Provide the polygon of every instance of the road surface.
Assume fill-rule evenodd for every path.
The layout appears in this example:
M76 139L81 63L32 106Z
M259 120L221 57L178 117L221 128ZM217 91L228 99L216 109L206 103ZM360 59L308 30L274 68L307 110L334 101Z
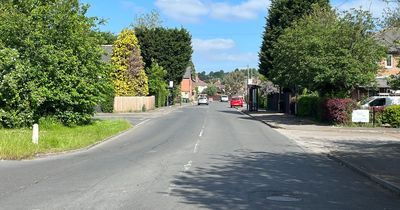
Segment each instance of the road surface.
M0 161L0 209L232 209L385 209L400 209L400 197L392 194L324 156L314 154L299 147L296 143L263 124L250 118L235 109L228 108L228 104L215 102L207 106L190 106L178 109L168 114L150 118L140 117L140 125L113 140L99 145L89 150L28 161Z

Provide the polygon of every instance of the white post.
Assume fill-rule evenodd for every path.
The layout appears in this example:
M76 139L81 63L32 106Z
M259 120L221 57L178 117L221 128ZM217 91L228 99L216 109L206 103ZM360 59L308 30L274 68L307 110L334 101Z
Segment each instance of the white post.
M39 126L38 124L34 124L33 127L32 139L32 143L37 144L38 144L39 138Z

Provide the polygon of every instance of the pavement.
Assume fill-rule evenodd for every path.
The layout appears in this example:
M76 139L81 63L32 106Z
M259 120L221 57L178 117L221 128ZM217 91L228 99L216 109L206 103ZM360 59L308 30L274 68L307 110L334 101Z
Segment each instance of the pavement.
M388 128L345 127L340 127L318 123L311 120L281 113L264 111L256 112L251 112L243 111L243 112L275 129L286 136L294 140L305 149L310 150L315 153L325 154L330 158L366 177L398 195L400 195L400 129Z

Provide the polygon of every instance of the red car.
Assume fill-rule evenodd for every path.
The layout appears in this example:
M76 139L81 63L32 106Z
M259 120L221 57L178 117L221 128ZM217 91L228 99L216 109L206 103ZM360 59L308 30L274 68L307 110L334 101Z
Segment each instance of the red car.
M241 97L232 97L231 102L230 100L230 104L231 108L236 107L238 106L243 107L243 98Z

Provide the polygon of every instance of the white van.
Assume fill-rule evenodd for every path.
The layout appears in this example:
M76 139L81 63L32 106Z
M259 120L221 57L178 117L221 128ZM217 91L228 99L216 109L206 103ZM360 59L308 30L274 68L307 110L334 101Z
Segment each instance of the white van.
M361 108L366 109L367 109L370 107L379 106L383 106L396 105L400 104L400 96L374 96L366 99L361 102Z

